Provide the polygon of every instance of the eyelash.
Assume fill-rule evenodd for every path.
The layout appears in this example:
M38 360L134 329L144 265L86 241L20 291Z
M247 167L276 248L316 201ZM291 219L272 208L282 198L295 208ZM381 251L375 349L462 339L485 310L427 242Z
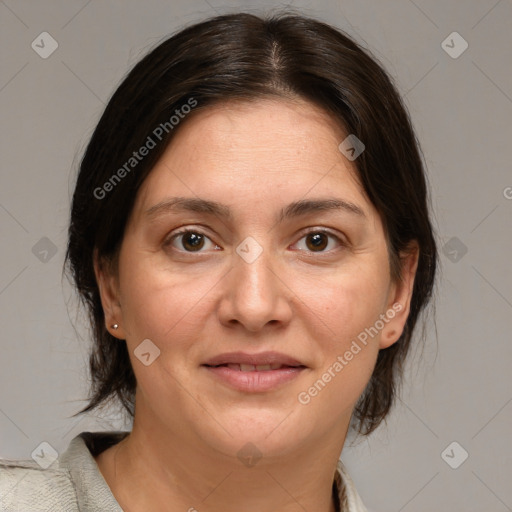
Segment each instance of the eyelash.
M176 240L180 236L192 233L200 235L214 243L205 233L198 229L184 229L167 237L164 243L164 247L170 246L174 240ZM335 239L341 247L345 247L349 245L332 232L323 228L312 228L304 233L299 240L301 240L311 234L323 234ZM200 254L205 251L192 251L180 250L173 247L171 248L181 253L192 254ZM325 251L301 251L304 252L309 252L312 254L329 254L334 250L332 249Z

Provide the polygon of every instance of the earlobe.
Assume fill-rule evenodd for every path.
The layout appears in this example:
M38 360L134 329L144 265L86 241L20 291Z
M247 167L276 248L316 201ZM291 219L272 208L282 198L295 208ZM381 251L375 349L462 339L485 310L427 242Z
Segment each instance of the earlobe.
M106 327L111 335L119 339L125 339L124 331L122 327L122 315L121 306L119 300L119 296L117 279L110 265L104 261L99 260L95 249L94 256L94 271L100 295L101 302L104 314Z
M398 340L399 336L396 335L396 331L393 329L389 329L391 330L386 330L381 337L380 344L380 348L387 348L392 345Z
M401 275L401 279L392 285L390 289L390 293L386 315L390 319L381 333L380 342L380 349L387 348L396 342L401 337L409 315L414 284L419 258L419 247L416 241L412 241L406 251L400 253Z

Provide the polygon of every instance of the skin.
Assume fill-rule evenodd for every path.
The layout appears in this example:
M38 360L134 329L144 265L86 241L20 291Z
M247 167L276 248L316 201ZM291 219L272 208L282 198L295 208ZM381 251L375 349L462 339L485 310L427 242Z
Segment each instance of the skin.
M189 116L141 187L122 242L117 269L94 262L109 332L127 343L138 385L133 430L127 438L95 458L116 499L125 511L162 510L233 511L258 512L335 511L331 495L333 476L355 404L370 379L379 350L397 342L407 318L417 261L417 250L403 255L403 279L398 284L391 280L386 241L381 219L358 182L355 166L337 148L348 134L324 112L302 100L271 99L217 106ZM297 378L272 391L253 394L232 389L214 379L200 364L218 354L237 350L255 353L273 349L294 357L308 367ZM306 406L296 396L311 387L350 346L353 339L398 303L403 307ZM208 199L230 206L231 219L207 213L167 211L151 218L144 212L172 196ZM294 200L338 198L358 205L364 216L341 210L319 210L277 223L278 212ZM144 339L150 339L162 352L153 363L145 367L133 353ZM262 254L249 264L235 250L249 235L262 247ZM236 454L249 441L263 454L256 466L246 468ZM183 227L206 236L196 252L186 235L168 240ZM309 231L330 230L316 249Z

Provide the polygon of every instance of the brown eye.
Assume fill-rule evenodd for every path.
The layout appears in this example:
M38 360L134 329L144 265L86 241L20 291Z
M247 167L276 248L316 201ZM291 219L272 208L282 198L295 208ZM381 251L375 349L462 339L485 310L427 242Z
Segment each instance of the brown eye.
M329 252L332 250L337 248L336 245L342 247L346 245L339 237L332 233L324 230L313 230L305 234L297 244L300 250L311 253L318 253ZM332 246L331 240L337 242ZM299 246L304 244L305 248Z
M182 243L183 247L187 250L195 251L201 249L204 245L204 235L192 232L188 232L183 236Z
M306 240L307 240L306 244L309 249L313 251L319 250L323 251L328 244L328 238L325 233L314 233L306 235Z
M169 241L164 244L166 245L170 245L178 251L185 252L205 252L200 250L209 242L212 246L217 247L206 235L198 231L192 230L183 230L183 231L176 233L170 237ZM182 241L179 241L180 237Z

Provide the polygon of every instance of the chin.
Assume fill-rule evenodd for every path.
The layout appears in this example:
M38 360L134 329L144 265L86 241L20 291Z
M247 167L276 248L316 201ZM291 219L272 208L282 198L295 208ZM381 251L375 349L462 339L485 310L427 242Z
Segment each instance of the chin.
M260 452L265 457L281 456L293 450L302 444L310 434L310 429L307 422L299 418L298 414L282 408L270 409L256 408L252 409L245 407L233 410L226 416L220 416L216 419L220 423L212 422L201 424L202 436L205 441L217 450L229 456L238 455L240 450ZM203 431L208 426L208 432Z

